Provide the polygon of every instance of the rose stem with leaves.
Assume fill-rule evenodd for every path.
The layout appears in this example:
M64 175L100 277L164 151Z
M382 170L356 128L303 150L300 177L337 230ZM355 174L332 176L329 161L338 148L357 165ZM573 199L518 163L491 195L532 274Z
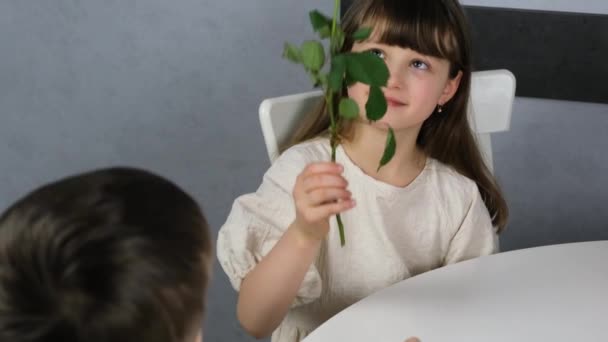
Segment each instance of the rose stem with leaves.
M329 73L321 73L326 58L323 45L318 41L310 40L304 42L300 49L286 42L283 56L291 61L302 65L310 75L315 87L319 86L323 88L327 111L330 121L331 162L335 162L336 154L336 149L340 142L338 122L338 115L347 120L353 120L359 118L359 107L355 101L342 95L344 87L359 82L369 85L370 89L369 95L366 105L366 118L371 121L381 120L387 109L387 104L381 88L386 86L389 75L388 70L383 60L369 52L357 52L340 53L345 40L345 35L338 21L340 6L340 0L335 0L333 19L329 18L317 11L310 12L310 20L314 30L323 39L330 38L330 48L329 59L331 63ZM392 159L395 152L396 146L393 129L389 127L388 133L383 155L379 163L378 170ZM354 41L361 41L367 39L372 32L372 28L359 28L350 38ZM339 230L341 245L345 244L344 226L339 213L336 217Z

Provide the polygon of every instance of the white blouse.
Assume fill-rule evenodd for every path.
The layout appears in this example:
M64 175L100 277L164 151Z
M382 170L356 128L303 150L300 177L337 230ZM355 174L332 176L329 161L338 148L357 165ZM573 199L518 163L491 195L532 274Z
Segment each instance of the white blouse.
M291 308L282 323L272 335L272 342L297 342L338 312L376 291L418 274L446 265L496 252L498 240L487 209L474 182L438 161L429 157L422 172L407 187L396 187L370 177L351 161L342 148L338 147L335 160L344 166L344 176L349 182L348 188L357 202L357 206L341 215L345 228L346 244L341 248L336 219L330 219L330 230L315 261L308 271ZM236 199L228 218L218 234L217 256L233 287L238 291L243 278L272 248L295 218L295 207L291 193L297 176L311 162L330 160L331 150L327 139L320 138L295 146L284 152L264 175L263 182L255 193L245 194Z

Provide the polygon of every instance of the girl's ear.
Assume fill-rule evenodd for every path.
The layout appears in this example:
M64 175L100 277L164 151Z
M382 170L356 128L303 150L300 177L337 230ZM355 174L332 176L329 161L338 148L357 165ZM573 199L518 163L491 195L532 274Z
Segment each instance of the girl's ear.
M456 77L449 79L448 80L445 87L443 92L439 100L439 105L443 105L447 102L454 96L458 89L462 76L462 71L459 71Z

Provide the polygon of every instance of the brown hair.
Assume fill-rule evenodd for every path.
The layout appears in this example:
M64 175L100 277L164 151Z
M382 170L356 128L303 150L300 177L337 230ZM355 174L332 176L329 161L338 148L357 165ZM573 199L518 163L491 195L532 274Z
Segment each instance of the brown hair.
M142 170L123 168L113 168L73 176L41 187L14 204L0 217L0 340L18 342L52 342L56 341L93 342L111 341L182 342L187 338L194 338L201 325L212 250L209 228L202 212L194 200L177 186L165 179Z
M499 187L483 160L467 118L467 107L469 99L472 67L470 34L465 16L457 0L355 0L343 17L342 27L348 38L360 27L374 27L373 36L381 43L412 49L420 53L448 60L450 64L449 77L453 78L462 72L459 88L451 100L444 104L442 113L435 111L423 124L416 143L428 156L452 167L463 175L475 181L492 218L493 225L500 231L505 227L508 215L508 207ZM310 139L328 134L329 120L326 110L326 102L322 100L312 116L310 114L295 133L292 140L286 145L282 149ZM340 138L349 139L352 135L350 122L338 119ZM342 50L346 52L351 50L354 42L347 38ZM346 87L342 93L346 95Z

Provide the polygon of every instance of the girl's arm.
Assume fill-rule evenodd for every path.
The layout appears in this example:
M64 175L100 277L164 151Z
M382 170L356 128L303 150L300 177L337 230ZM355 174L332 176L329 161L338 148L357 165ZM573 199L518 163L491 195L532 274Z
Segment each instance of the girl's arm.
M277 328L286 315L298 291L306 273L310 266L314 261L322 240L315 240L301 234L299 230L293 223L267 256L263 258L260 262L243 280L238 297L237 312L238 319L245 330L254 337L261 338L268 336Z
M306 273L316 257L322 240L329 230L329 217L354 207L350 192L346 190L347 182L341 175L342 167L334 163L312 163L296 179L293 193L296 209L296 218L273 248L249 273L241 283L237 307L237 316L244 329L254 337L261 338L270 335L279 325L286 315L297 294Z

